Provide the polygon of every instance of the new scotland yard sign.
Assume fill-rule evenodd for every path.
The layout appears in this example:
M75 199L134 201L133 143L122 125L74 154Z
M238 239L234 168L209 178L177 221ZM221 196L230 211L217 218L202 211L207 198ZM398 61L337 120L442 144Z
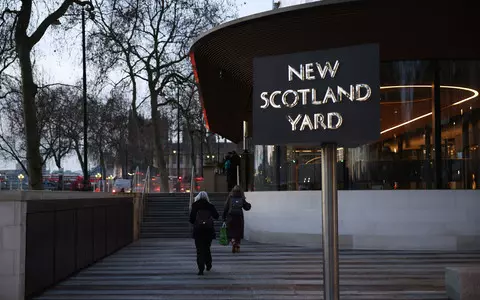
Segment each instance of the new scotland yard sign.
M379 50L377 44L364 45L326 50L256 58L254 60L253 117L253 143L260 145L291 144L311 144L334 143L340 146L353 147L377 140L380 135L379 74Z

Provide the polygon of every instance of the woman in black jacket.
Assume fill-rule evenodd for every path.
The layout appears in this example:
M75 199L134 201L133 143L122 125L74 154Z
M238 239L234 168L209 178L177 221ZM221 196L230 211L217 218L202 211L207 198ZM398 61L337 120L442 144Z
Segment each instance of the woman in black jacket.
M232 244L232 253L238 253L240 250L240 243L244 236L244 217L243 210L247 211L251 209L251 204L247 202L241 187L237 185L232 190L227 199L225 203L223 215L223 219L227 226L227 232L228 238Z
M198 275L203 275L205 266L207 271L211 270L212 266L212 258L210 249L212 241L216 237L215 234L214 223L213 219L218 220L219 215L215 207L209 201L208 194L202 190L195 198L195 201L192 205L189 221L193 226L193 237L195 241L197 256Z

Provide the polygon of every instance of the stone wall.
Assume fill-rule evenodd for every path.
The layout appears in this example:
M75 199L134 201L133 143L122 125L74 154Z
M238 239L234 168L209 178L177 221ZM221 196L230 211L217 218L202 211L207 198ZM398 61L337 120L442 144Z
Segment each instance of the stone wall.
M339 248L348 249L417 250L480 250L480 190L392 190L390 191L339 191ZM252 202L252 210L245 214L245 234L247 239L260 242L302 245L316 247L321 247L322 231L322 218L321 191L287 191L283 192L255 192L247 193L247 201Z
M28 299L71 275L132 242L134 235L135 220L132 196L114 196L110 194L77 192L0 192L0 300L21 300Z
M0 193L0 300L10 300L23 299L25 263L25 244L26 204L23 202L9 201L1 198Z

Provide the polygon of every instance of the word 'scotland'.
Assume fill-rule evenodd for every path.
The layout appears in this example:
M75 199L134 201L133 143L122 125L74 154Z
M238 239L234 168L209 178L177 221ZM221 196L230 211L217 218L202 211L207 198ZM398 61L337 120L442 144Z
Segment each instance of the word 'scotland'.
M321 90L315 88L293 89L282 91L278 90L260 93L261 104L260 109L278 109L285 108L289 109L304 106L320 106L330 103L335 104L339 104L346 101L355 102L363 102L367 101L371 98L372 92L371 88L368 84L360 83L354 83L347 86L329 86ZM342 116L339 112L333 111L325 113L319 111L308 114L286 114L286 121L290 123L292 131L301 131L308 130L312 131L321 130L337 130L345 123ZM313 63L301 64L298 69L289 65L287 74L289 82L296 81L306 81L323 80L335 77L339 71L340 65L339 59L333 65L327 61L323 66L317 62Z

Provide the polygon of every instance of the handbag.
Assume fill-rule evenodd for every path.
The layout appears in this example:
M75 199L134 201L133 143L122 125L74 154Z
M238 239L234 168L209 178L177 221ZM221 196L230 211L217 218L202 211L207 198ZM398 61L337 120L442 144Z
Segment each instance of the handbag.
M219 241L220 245L226 246L230 243L228 241L227 232L226 224L224 221L220 230L220 234Z

